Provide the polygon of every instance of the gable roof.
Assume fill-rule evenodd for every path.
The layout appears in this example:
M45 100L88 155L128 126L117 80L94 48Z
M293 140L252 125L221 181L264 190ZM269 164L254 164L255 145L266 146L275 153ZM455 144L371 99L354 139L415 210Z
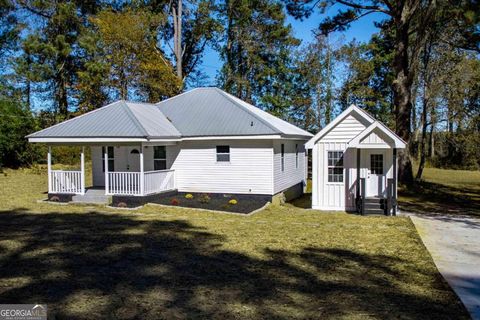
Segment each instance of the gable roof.
M181 133L185 137L218 136L253 135L273 135L296 136L307 138L313 135L301 129L229 94L215 87L208 87L204 88L197 88L166 100L156 104L161 110Z
M54 138L58 137L67 138L116 137L140 137L144 138L148 137L159 138L176 138L180 137L180 133L155 106L150 104L134 103L121 100L111 104L60 123L27 136L27 138Z
M316 142L317 142L335 127L342 121L350 115L354 114L360 117L364 120L369 124L365 129L356 136L348 143L349 147L357 147L363 138L364 138L370 133L377 128L393 140L395 144L394 148L405 148L406 143L397 135L391 130L382 123L374 118L368 113L364 110L352 104L337 117L314 136L304 145L308 149L312 149Z
M406 143L397 135L387 127L380 122L376 121L373 123L360 133L348 143L349 147L355 148L361 145L363 139L376 130L378 130L384 134L392 140L391 146L394 148L398 148L402 149L406 147Z

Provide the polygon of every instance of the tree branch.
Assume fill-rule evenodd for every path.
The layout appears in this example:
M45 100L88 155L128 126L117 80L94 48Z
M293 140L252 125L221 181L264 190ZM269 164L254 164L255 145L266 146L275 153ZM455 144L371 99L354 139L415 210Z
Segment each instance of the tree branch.
M377 12L382 12L390 16L391 12L379 6L364 5L356 4L358 3L353 3L349 1L341 0L337 0L335 1L339 3L348 6L355 9L365 10L369 10Z

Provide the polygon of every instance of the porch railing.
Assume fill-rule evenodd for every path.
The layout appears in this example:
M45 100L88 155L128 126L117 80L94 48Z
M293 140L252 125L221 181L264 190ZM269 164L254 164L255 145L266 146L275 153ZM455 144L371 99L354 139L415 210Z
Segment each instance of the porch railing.
M144 195L146 195L160 192L162 191L173 190L175 187L174 178L175 180L175 174L174 170L158 170L156 171L149 171L144 173Z
M141 185L142 181L140 172L108 172L108 184L106 188L108 195L117 195L138 196L147 195L169 190L173 190L175 188L174 177L174 170L160 170L156 171L149 171L144 173L143 184L143 191Z
M81 194L84 192L83 187L83 182L82 171L77 171L55 170L50 170L50 188L49 193L76 194Z
M140 172L108 172L108 185L106 186L106 190L108 195L141 195L140 180Z

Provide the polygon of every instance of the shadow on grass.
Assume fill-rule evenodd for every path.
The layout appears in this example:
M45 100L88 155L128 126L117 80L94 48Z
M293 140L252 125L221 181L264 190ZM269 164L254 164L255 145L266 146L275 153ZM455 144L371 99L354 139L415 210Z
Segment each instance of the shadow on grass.
M304 247L300 252L265 249L265 258L258 258L237 252L225 250L222 245L226 238L183 220L167 221L124 215L93 212L82 214L67 214L59 213L37 214L22 210L0 212L0 302L5 303L46 303L57 319L88 319L111 318L139 319L180 318L314 318L358 317L422 319L467 318L465 311L437 273L427 274L429 290L434 290L435 294L428 295L410 289L419 285L418 277L425 276L425 270L401 271L412 267L410 263L391 256L365 254L342 249ZM405 268L394 268L399 264L405 264Z
M301 197L294 199L288 202L290 204L298 208L306 209L310 209L312 206L312 194L310 193L304 193Z
M468 215L480 216L480 191L478 188L462 187L457 187L423 181L414 186L408 188L404 187L399 190L399 204L401 209L408 212L427 214L433 214Z

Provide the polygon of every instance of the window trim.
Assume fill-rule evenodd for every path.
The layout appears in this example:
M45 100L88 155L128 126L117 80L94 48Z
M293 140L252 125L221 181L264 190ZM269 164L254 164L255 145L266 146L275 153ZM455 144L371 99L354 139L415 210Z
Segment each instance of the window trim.
M345 182L345 173L344 158L345 152L341 150L327 150L326 157L326 164L327 164L326 168L327 168L326 172L327 180L327 184L342 184L342 186ZM335 172L335 169L340 169L341 167L342 171L341 177L342 181L330 181L330 176L329 172L332 168ZM329 154L332 153L341 153L341 156L334 165L330 165L329 160ZM338 165L338 161L341 159L342 161L342 166ZM331 175L340 175L334 173Z
M216 163L230 163L231 161L231 150L230 145L216 145L215 149L216 155ZM228 156L228 160L219 160L219 156L221 157L226 155ZM227 148L228 150L228 152L219 152L219 148Z
M166 146L154 146L153 149L153 170L156 171L167 170L167 151ZM164 157L166 158L156 158L155 155L155 148L164 148ZM165 169L155 169L155 162L157 161L164 161L165 163Z
M105 172L105 150L107 153L108 167L108 171L111 172L115 172L115 164L114 147L112 146L102 146L101 150L102 168L102 172ZM113 157L110 157L109 152L110 149ZM110 162L111 164L111 169L110 166Z
M285 170L285 144L282 143L281 146L281 171L284 172Z

